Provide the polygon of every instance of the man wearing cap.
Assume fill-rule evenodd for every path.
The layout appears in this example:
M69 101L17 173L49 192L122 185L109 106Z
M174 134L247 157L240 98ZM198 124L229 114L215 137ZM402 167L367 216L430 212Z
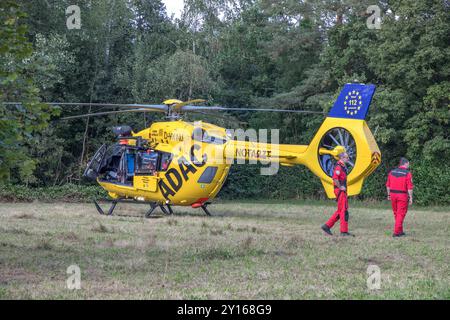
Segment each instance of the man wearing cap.
M348 212L347 189L347 169L346 164L349 160L348 154L344 152L339 155L339 160L335 166L333 170L333 176L332 176L334 188L334 192L336 196L337 205L337 209L327 222L321 227L324 232L330 235L332 235L331 229L338 220L340 220L340 231L342 236L354 236L348 232Z
M403 231L403 224L408 208L408 204L412 205L413 199L413 188L412 175L409 169L409 161L405 158L401 158L400 161L399 166L389 172L386 184L388 199L391 201L395 222L393 237L400 237L406 235Z

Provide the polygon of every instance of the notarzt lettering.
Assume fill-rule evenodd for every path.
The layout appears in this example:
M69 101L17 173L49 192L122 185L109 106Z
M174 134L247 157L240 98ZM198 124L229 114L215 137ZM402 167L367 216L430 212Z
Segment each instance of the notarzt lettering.
M244 148L246 149L236 149L236 157L240 157L266 159L271 157L271 150L259 150Z

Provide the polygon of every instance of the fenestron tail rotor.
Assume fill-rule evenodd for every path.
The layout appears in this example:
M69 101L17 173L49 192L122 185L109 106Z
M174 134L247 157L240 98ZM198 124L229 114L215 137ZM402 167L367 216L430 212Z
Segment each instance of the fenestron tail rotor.
M331 178L333 168L338 159L339 154L346 151L350 160L347 164L348 175L347 192L348 196L360 194L365 179L377 168L381 160L381 153L373 136L365 120L375 89L375 85L369 85L352 83L345 85L327 116L308 147L310 160L306 164L321 180L328 197L335 198L333 183Z
M351 133L347 129L343 128L332 128L324 134L320 142L318 155L320 164L323 170L328 176L332 176L333 169L338 159L338 154L344 151L348 154L349 158L348 165L348 172L349 174L354 167L356 162L356 144L354 139Z

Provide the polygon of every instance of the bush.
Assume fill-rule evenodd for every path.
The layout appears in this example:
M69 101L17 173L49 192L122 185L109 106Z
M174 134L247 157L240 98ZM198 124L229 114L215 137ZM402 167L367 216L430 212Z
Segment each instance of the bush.
M450 185L450 168L445 161L440 165L433 163L424 160L413 164L411 169L413 174L413 183L415 184L414 193L414 198L416 203L422 205L446 205L450 204L450 197L448 192Z
M319 179L312 174L308 169L302 166L288 167L280 166L278 173L276 175L266 176L260 174L260 165L236 165L231 167L229 176L218 196L223 199L294 199L317 198L324 198L325 194Z
M44 187L32 188L21 185L1 184L0 187L0 201L18 202L21 201L32 201L36 200L49 202L56 201L81 202L88 201L94 198L103 198L107 196L107 194L100 186L68 184L60 186Z

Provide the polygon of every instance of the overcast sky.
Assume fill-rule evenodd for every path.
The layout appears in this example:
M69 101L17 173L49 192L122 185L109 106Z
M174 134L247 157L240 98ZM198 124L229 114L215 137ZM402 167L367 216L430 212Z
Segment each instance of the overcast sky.
M181 14L181 12L183 8L184 0L163 0L164 5L165 4L167 11L167 13L170 17L173 13L177 19L178 18L179 18Z

